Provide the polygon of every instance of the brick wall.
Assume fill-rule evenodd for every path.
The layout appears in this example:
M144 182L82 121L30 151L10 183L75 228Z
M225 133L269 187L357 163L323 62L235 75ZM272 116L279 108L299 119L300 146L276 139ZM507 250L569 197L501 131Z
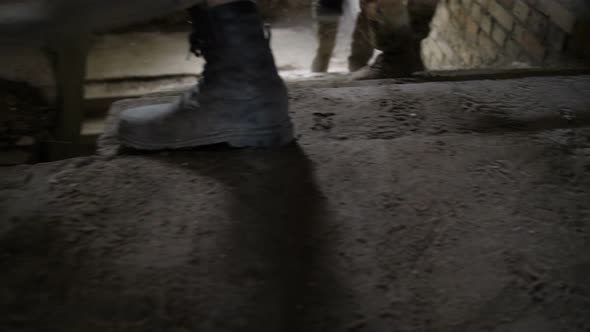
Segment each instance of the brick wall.
M443 69L528 66L567 66L578 65L582 63L573 50L579 50L583 43L587 43L588 34L578 28L585 20L588 10L585 4L586 0L440 0L431 24L431 33L422 43L422 57L428 69Z

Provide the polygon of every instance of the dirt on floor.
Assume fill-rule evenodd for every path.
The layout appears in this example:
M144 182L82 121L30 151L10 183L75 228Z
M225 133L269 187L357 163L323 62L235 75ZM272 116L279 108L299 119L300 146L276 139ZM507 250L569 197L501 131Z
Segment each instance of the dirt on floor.
M14 331L484 331L523 332L590 331L590 93L590 76L463 82L291 89L292 113L299 136L297 145L271 150L231 150L219 147L187 151L144 154L121 151L114 155L0 169L0 331Z

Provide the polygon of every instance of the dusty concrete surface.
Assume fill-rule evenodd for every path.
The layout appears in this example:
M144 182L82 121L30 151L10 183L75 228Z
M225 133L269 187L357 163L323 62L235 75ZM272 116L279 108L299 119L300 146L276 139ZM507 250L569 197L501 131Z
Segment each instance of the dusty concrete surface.
M588 331L590 327L590 176L590 76L579 77L325 88L298 88L291 90L293 116L300 136L298 145L269 151L210 149L150 154L126 154L0 169L0 331L519 331Z

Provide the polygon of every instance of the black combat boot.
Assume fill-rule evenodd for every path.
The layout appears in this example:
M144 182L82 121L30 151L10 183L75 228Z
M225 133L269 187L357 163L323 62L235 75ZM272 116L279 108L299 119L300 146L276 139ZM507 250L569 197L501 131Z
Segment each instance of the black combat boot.
M283 145L293 140L292 126L288 113L288 99L286 87L279 76L269 44L270 34L266 32L255 3L248 1L237 1L209 8L194 7L191 12L194 29L191 39L191 48L194 53L204 57L206 64L198 88L183 96L174 104L151 105L127 110L122 113L119 125L119 139L123 145L145 150L185 148L222 143L235 147L263 147Z

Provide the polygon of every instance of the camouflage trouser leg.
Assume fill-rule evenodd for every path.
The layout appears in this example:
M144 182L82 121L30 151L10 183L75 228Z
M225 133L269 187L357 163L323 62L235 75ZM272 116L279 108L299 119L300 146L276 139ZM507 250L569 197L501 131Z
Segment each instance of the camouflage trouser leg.
M325 72L328 70L329 64L336 42L339 25L339 21L342 14L343 0L314 0L312 3L312 15L316 22L315 26L318 44L318 46L315 57L312 64L312 72Z
M326 72L328 69L330 60L335 47L339 24L339 21L329 22L318 21L316 29L317 31L318 46L315 57L312 64L312 72Z
M355 26L352 37L351 49L351 53L348 59L349 71L354 72L366 66L373 55L375 46L373 40L370 24L365 12L361 11L358 15L355 24Z

